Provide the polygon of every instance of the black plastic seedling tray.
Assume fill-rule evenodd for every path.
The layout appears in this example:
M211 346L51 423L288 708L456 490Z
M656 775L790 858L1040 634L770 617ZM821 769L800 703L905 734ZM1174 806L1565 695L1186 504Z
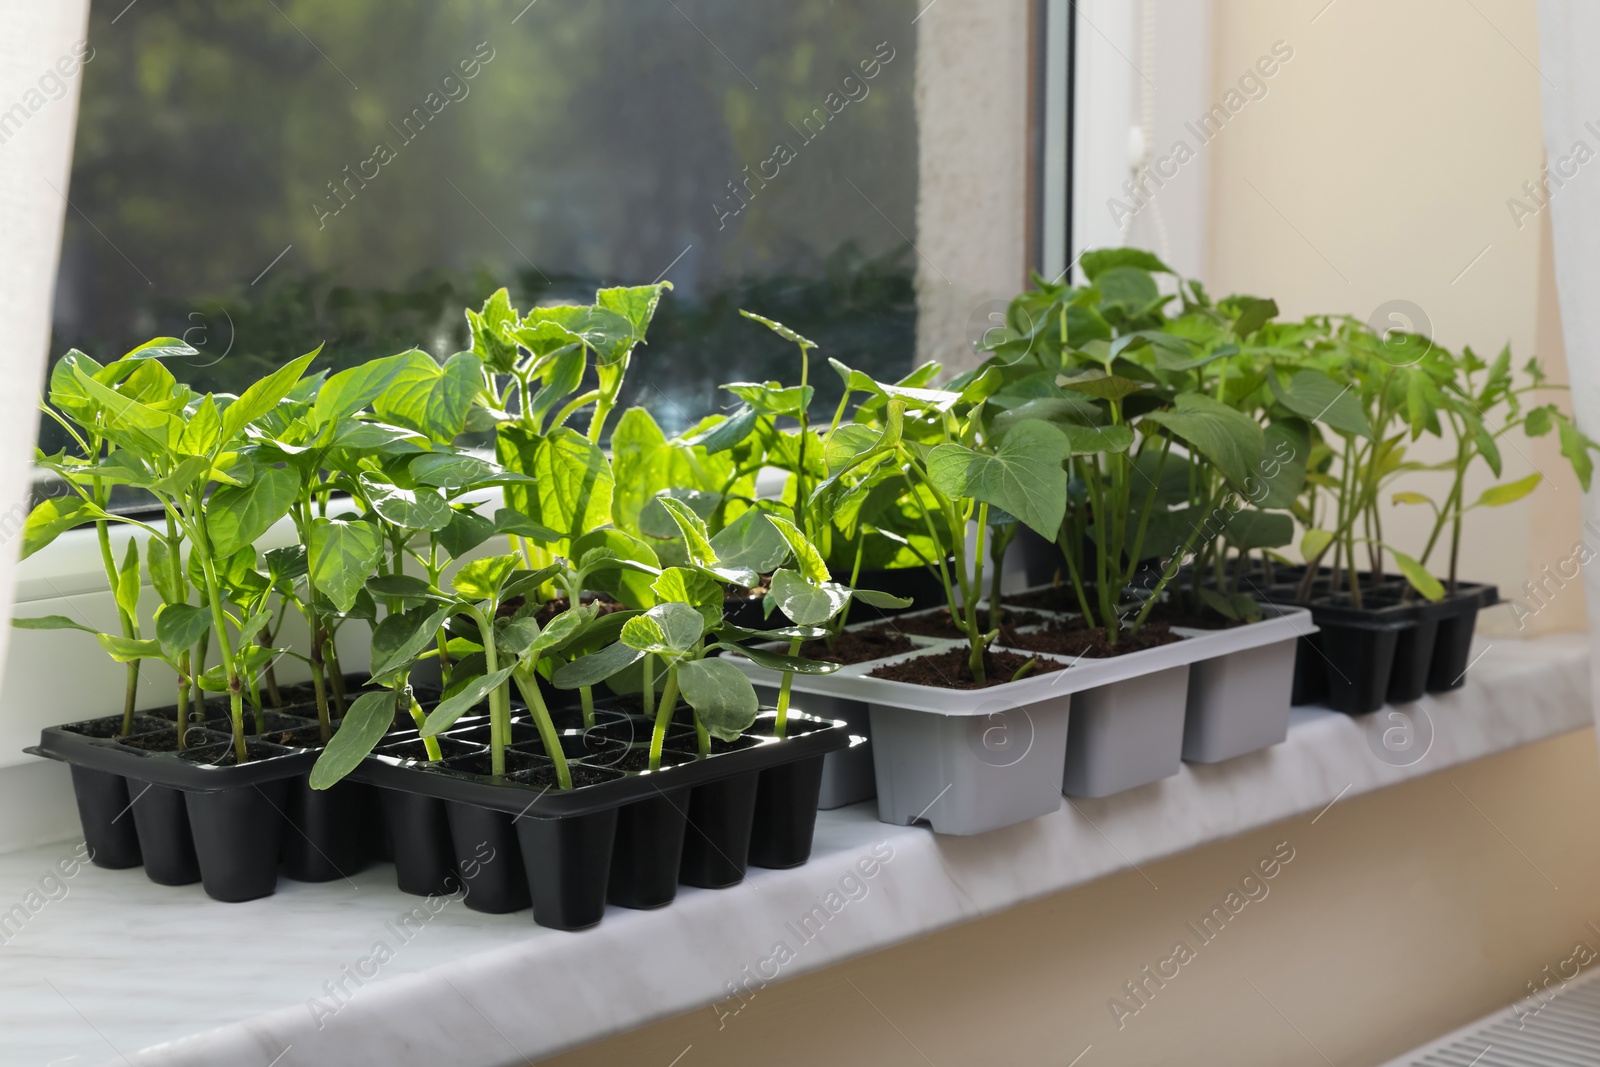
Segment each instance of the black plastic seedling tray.
M468 907L491 912L513 911L532 903L536 923L561 929L579 929L599 922L607 902L629 907L659 907L673 900L678 883L719 887L741 881L750 858L774 857L773 867L803 863L808 856L820 781L816 774L785 772L790 765L816 763L849 743L847 724L792 712L785 740L770 737L775 712L765 712L749 733L732 743L715 742L711 755L698 756L693 729L673 726L661 770L634 769L645 761L653 721L609 707L597 709L595 727L561 732L575 788L559 790L541 741L515 726L503 777L489 774L485 724L468 721L441 735L444 759L430 764L416 735L395 735L352 773L352 778L380 788L395 847L397 880L414 893L448 885L452 857Z
M1346 597L1328 596L1326 576L1319 578L1308 606L1321 632L1302 639L1296 665L1294 704L1326 702L1332 709L1358 715L1375 711L1386 703L1405 703L1464 685L1478 611L1500 602L1495 586L1460 582L1457 591L1434 603L1411 594L1402 576L1387 576L1376 589L1366 588L1362 608L1355 608ZM1271 603L1298 603L1296 583L1289 581L1251 590ZM1280 578L1297 578L1303 569L1278 568Z
M184 752L174 751L176 709L162 708L136 715L132 733L119 739L120 715L46 728L30 753L69 763L86 842L95 863L108 868L143 866L152 881L173 886L202 882L208 895L223 901L247 901L274 892L280 865L285 876L304 881L323 881L355 873L374 856L377 842L376 799L371 788L353 782L330 791L311 791L307 777L321 750L314 710L301 706L266 711L268 732L248 735L249 761L235 765L230 727L212 703L194 713ZM244 723L253 732L256 717L247 709ZM348 692L355 693L360 678L347 680Z

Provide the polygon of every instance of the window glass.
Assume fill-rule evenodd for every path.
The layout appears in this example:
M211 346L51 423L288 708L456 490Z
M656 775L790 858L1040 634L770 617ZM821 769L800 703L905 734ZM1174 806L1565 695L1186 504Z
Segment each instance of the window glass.
M671 432L727 405L720 382L796 376L794 349L736 314L742 306L783 321L819 343L822 354L885 376L909 370L913 349L917 138L912 95L916 5L898 0L338 0L178 0L134 5L94 2L54 316L53 356L77 346L104 362L153 335L185 336L202 354L173 371L200 389L234 392L269 368L326 341L332 368L417 345L442 357L466 345L462 310L506 284L516 304L588 302L599 285L674 283L631 374L629 402L646 405ZM813 373L825 403L835 375Z

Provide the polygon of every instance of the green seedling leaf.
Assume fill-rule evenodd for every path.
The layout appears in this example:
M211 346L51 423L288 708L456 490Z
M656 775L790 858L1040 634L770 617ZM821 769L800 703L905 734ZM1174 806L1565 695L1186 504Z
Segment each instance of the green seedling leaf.
M1474 506L1500 507L1522 499L1530 494L1542 481L1542 474L1535 473L1514 482L1492 486L1484 491Z
M47 499L38 504L29 515L24 525L24 540L22 558L27 558L50 544L62 533L82 523L111 518L104 510L80 497L73 496Z
M400 489L365 474L361 476L362 486L375 512L386 521L403 529L435 532L445 529L452 521L454 514L443 496L436 490L421 488L414 490Z
M1589 492L1593 471L1593 462L1589 452L1596 446L1565 416L1557 412L1553 417L1557 427L1561 454L1567 458L1584 491Z
M452 518L445 528L437 533L436 540L452 557L459 558L486 541L495 534L494 523L470 510L463 508L454 510Z
M1144 384L1125 377L1095 372L1088 375L1065 382L1062 388L1104 400L1113 401L1120 400L1145 388Z
M422 432L437 443L447 444L461 433L474 397L482 385L482 362L473 352L457 352L441 366L427 353L414 349L404 354L404 361L373 400L374 411L381 419Z
M1424 494L1413 491L1402 491L1394 494L1392 498L1393 503L1407 505L1424 505L1433 506L1432 500Z
M181 573L181 567L176 565L173 550L164 538L152 537L146 546L147 566L152 586L164 604L182 604L186 599L187 593L186 584Z
M168 656L175 660L186 650L194 648L203 635L210 631L212 623L211 613L207 608L179 603L167 603L158 609L155 617L157 641Z
M517 356L517 343L508 337L507 330L516 326L520 317L510 304L508 291L502 287L489 297L477 313L468 308L466 314L473 342L472 350L494 373L507 374L515 368Z
M754 407L742 404L732 415L715 422L708 428L683 439L683 443L691 447L703 447L709 455L715 455L738 446L745 441L757 426L760 415Z
M246 486L224 486L213 493L205 506L205 520L213 551L219 556L228 556L253 543L289 511L298 497L301 486L300 476L294 469L268 467L258 471L256 477Z
M580 635L594 617L592 609L581 606L566 610L557 615L539 632L531 643L524 651L523 655L536 655L551 651L558 651Z
M769 572L782 563L789 553L789 543L769 518L769 513L760 508L750 508L716 534L710 537L709 544L722 566L751 571L759 574Z
M666 655L680 655L692 649L700 640L706 629L706 620L700 611L685 603L669 602L656 605L644 613L631 619L622 627L621 638L623 643L638 651Z
M663 293L672 289L671 282L662 281L648 285L599 289L596 293L596 305L602 309L612 312L629 324L634 341L643 341Z
M886 609L898 609L910 607L913 602L913 598L901 597L877 590L856 588L851 591L851 598L874 607Z
M1341 385L1327 375L1315 370L1301 370L1296 373L1286 387L1282 384L1275 373L1269 373L1267 379L1270 389L1280 403L1302 417L1323 423L1339 433L1370 438L1372 430L1353 384Z
M1286 513L1260 511L1245 509L1233 514L1228 520L1225 529L1229 546L1242 551L1281 547L1293 543L1295 528L1293 518Z
M16 617L12 619L12 626L19 629L46 630L72 629L94 634L99 634L93 628L61 615L47 615L35 617Z
M1120 267L1132 267L1146 272L1171 274L1175 273L1152 253L1134 248L1109 248L1086 252L1079 259L1079 266L1085 277L1092 281L1109 270Z
M775 572L772 578L770 594L774 603L796 626L822 626L839 613L849 601L851 592L847 587L831 582L813 584L794 571L785 569Z
M496 435L497 456L506 467L534 478L533 485L507 485L504 502L536 523L561 535L551 546L556 552L565 553L569 542L610 522L614 482L611 467L602 451L582 435L564 426L541 438L514 426L506 426Z
M495 512L493 522L493 533L499 535L513 535L531 538L544 544L551 544L561 539L561 534L534 521L514 508L502 507Z
M366 588L375 598L384 599L393 597L442 601L444 598L431 589L427 581L417 576L401 574L376 575L366 581Z
M780 323L744 309L740 309L740 315L748 319L762 324L782 338L798 345L803 349L817 348L816 344Z
M703 615L705 628L710 629L721 623L724 597L723 588L719 583L700 572L678 567L668 567L651 583L651 591L659 603L677 602L690 605Z
M582 657L566 664L557 669L552 676L552 682L558 688L566 690L595 686L637 663L646 653L619 641L594 654Z
M1302 558L1308 564L1320 557L1333 541L1333 534L1329 531L1318 529L1310 529L1302 536L1300 547Z
M1015 426L992 455L954 444L942 444L933 449L927 459L928 477L940 491L953 498L967 497L1001 508L1046 538L1054 540L1066 510L1066 474L1061 464L1071 455L1071 446L1063 430L1046 422L1031 422Z
M672 519L685 541L690 561L699 566L709 568L716 567L717 555L710 542L705 522L686 505L679 500L669 496L657 496L657 500Z
M146 639L134 639L97 632L96 637L104 651L116 662L126 663L149 658L156 659L161 658L163 651L159 641Z
M311 588L326 597L340 613L350 612L367 579L374 571L383 546L382 534L376 525L369 522L320 518L313 519L308 555L308 574Z
M841 666L836 663L793 657L757 647L740 647L739 652L759 666L775 671L809 675L823 675L835 672ZM763 635L770 638L771 634Z
M660 571L660 561L653 549L639 538L614 528L594 530L573 542L572 550L581 565L595 553L604 553L610 558L629 561L637 567ZM637 569L607 569L594 570L587 583L595 590L609 594L631 608L644 609L654 606L658 601L651 589L652 576Z
M499 593L503 582L520 564L522 558L514 553L472 560L461 567L452 582L453 590L470 600L487 600L495 598Z
M475 456L449 452L418 455L409 465L409 472L418 484L448 489L459 489L487 485L530 481L529 477L506 469L496 464Z
M711 735L725 741L734 741L753 724L759 712L759 701L750 680L734 664L723 658L709 658L682 663L677 666L679 686L684 699L695 711L696 717Z
M212 397L208 394L196 405L175 445L175 451L190 456L208 456L221 444L224 434L224 422ZM237 430L227 434L231 438Z
M1263 509L1280 510L1291 508L1304 489L1307 463L1311 452L1310 437L1306 426L1297 420L1279 420L1267 426L1263 435L1263 454L1256 479L1266 487L1264 493L1252 492L1248 480L1244 488L1255 505Z
M332 375L323 384L317 395L312 412L313 424L319 427L357 413L369 404L388 387L413 358L415 349L392 356L383 357Z
M848 424L838 428L824 443L824 462L829 474L835 474L859 458L874 451L878 445L880 432L872 427L861 424Z
M449 607L420 606L403 613L393 613L386 616L373 630L370 658L372 677L381 679L408 665L426 648L436 640L438 631L449 613Z
M1144 416L1144 422L1154 422L1181 439L1206 458L1236 489L1246 489L1246 483L1259 470L1264 446L1264 436L1261 427L1250 417L1208 396L1184 393L1176 397L1176 409L1152 412Z
M379 692L365 692L348 707L339 728L329 741L314 765L308 781L313 789L328 789L354 770L384 736L393 723L397 694L393 689Z
M137 541L130 540L122 563L118 570L114 598L120 610L130 619L137 619L139 602L142 585Z
M153 359L199 355L198 350L179 338L167 337L159 337L146 342L129 351L121 357L122 360Z
M1438 601L1446 594L1442 584L1435 578L1416 560L1410 556L1390 548L1390 552L1404 577L1415 590L1430 601Z
M560 563L555 563L535 571L519 568L512 571L503 582L499 591L499 599L503 604L518 596L533 597L538 588L563 572L564 568Z
M800 574L809 583L820 586L831 581L831 574L821 555L801 530L788 520L773 514L769 519L771 525L779 532L793 554Z
M510 677L516 665L514 664L490 674L478 677L468 684L459 692L443 701L429 713L420 731L421 737L435 736L452 725L464 714L480 703Z
M272 622L273 614L271 610L262 610L249 617L240 628L238 636L238 643L242 646L248 645Z
M725 642L759 641L768 642L781 638L809 640L825 637L829 632L826 628L813 626L788 626L769 629L752 629L743 627L724 621L717 629L718 639Z
M1277 316L1280 311L1274 300L1266 299L1245 298L1242 302L1242 311L1233 324L1233 331L1239 338L1245 338L1253 334Z
M272 411L302 377L307 367L322 352L320 344L315 350L295 359L249 387L222 414L222 440L232 440L244 427Z
M1130 309L1141 309L1156 301L1160 296L1158 287L1148 271L1136 266L1117 266L1101 270L1094 279L1094 287L1099 290L1105 304L1121 304Z
M90 377L78 368L75 372L78 385L92 407L98 407L105 413L100 427L108 438L145 455L163 455L171 450L173 443L182 437L184 423L173 414L148 406L126 396Z

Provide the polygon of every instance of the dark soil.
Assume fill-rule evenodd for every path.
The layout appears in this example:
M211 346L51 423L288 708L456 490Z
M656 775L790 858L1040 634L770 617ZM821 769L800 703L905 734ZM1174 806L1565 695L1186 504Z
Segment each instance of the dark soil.
M603 765L615 770L627 772L641 772L649 769L649 745L639 745L630 748L623 757L615 762L607 762ZM662 755L661 765L662 769L693 762L694 755L666 748Z
M1167 623L1147 623L1134 635L1121 634L1115 646L1108 641L1104 628L1085 629L1080 622L1073 620L1064 624L1056 623L1039 632L1019 633L1009 630L1001 636L1006 645L1033 651L1069 656L1085 656L1091 658L1106 658L1165 645L1183 639L1180 635L1174 634Z
M609 768L585 766L581 764L569 764L569 775L574 789L601 784L618 779L621 774ZM559 788L559 781L553 765L545 764L538 767L506 775L508 780L553 791Z
M235 752L233 744L229 742L214 747L208 746L202 749L191 749L177 754L179 758L189 762L220 767L236 766ZM246 739L247 762L256 762L272 758L283 754L280 749L262 742L257 738Z
M179 752L178 733L174 727L161 730L121 739L121 744L127 747L149 752ZM192 728L188 731L186 748L198 747L216 741L216 737L198 728Z
M967 648L953 648L944 652L920 656L874 669L869 676L900 682L939 688L962 690L979 689L1008 682L1029 661L1030 657L1003 651L987 651L983 657L987 680L982 683L975 682L969 668ZM1053 661L1040 659L1027 675L1050 673L1063 669L1063 665Z
M1010 594L1003 596L1003 603L1008 607L1018 607L1052 611L1077 612L1082 608L1071 584L1061 584L1025 593Z
M492 777L492 753L487 750L448 760L449 769L470 774ZM507 776L523 771L529 771L548 765L544 758L508 749L504 754L504 768Z
M805 659L848 665L865 662L915 650L917 646L905 636L887 626L876 626L857 630L846 630L836 636L831 647L822 639L807 641L801 646L800 655Z
M964 639L967 635L957 627L947 606L932 614L898 618L892 623L886 623L868 629L939 638ZM1044 621L1043 617L1029 612L1012 610L1001 613L1003 622L1015 626L1033 625ZM977 617L980 628L986 633L992 628L987 611L979 611Z
M1198 606L1187 603L1160 603L1155 606L1147 618L1147 623L1162 622L1169 626L1205 630L1221 630L1246 625L1245 621L1229 619L1203 604Z
M714 755L746 749L759 743L758 739L750 735L744 735L732 742L724 741L715 737L710 738L710 753ZM672 751L693 755L699 754L697 735L688 734L675 738L669 738L666 747Z
M67 732L81 736L96 738L112 738L120 736L123 718L119 715L65 725L61 728ZM163 729L173 729L171 723L148 715L140 714L134 716L131 735Z
M419 738L414 738L382 746L377 750L381 754L390 755L402 758L426 761L428 757L425 742ZM477 750L479 746L466 742L446 737L438 737L442 759L468 754Z

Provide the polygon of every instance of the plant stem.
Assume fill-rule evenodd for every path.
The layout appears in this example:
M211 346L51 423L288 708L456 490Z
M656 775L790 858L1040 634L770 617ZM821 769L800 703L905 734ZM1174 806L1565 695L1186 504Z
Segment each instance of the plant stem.
M409 694L409 687L408 683L401 683L405 690L401 698L409 702L408 712L420 731L426 720L426 715L414 695ZM424 736L423 740L428 760L436 762L442 758L442 749L436 736Z
M668 668L660 705L656 712L649 757L649 769L659 770L664 742L677 699L678 687L676 664Z
M785 671L782 680L777 701L777 709L774 727L774 735L781 740L786 736L786 726L794 671ZM796 638L791 640L788 652L789 657L797 657L803 640Z
M592 729L595 725L595 714L593 690L591 686L581 686L579 692L585 729Z
M570 790L572 786L570 771L558 734L554 727L534 674L534 663L513 672L513 679L532 713L546 753L554 765L560 789Z
M188 725L190 687L189 668L189 652L185 649L178 658L177 703L178 750L182 752L185 748L185 741Z
M346 708L346 696L343 673L339 660L334 633L325 626L327 637L324 648L329 672L329 680L335 708L340 718L344 715Z
M326 635L316 610L308 605L305 613L312 637L311 644L310 663L321 739L325 745L331 739L331 718L329 709L326 676L324 666L324 649Z
M269 660L265 666L263 672L268 692L268 696L274 708L281 708L283 704L282 698L275 675L274 660ZM272 641L272 636L269 628L263 628L258 638L257 644L262 647L271 647Z

